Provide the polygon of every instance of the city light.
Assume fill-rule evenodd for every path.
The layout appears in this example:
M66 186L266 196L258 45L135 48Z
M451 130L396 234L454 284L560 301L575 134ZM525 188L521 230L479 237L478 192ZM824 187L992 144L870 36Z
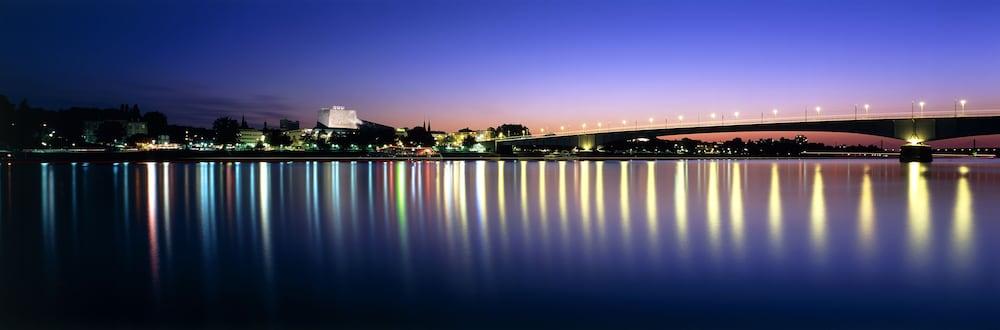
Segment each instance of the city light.
M736 111L738 112L734 112L734 117L738 118L740 114L740 112Z
M655 118L651 117L649 118L648 119L649 123L652 124L654 120L654 119Z
M820 113L822 109L820 108L822 107L817 106L816 108L815 106L815 111L818 113Z
M710 116L710 118L714 119L715 117L716 119L716 115L715 113L711 113Z
M684 117L683 115L679 115L678 117L678 121L683 121Z
M565 127L564 126L560 126L560 130L563 131L565 130Z
M627 120L624 120L624 118L621 122L623 126L627 125Z
M601 128L602 127L602 123L600 122L598 122L597 125L598 128Z

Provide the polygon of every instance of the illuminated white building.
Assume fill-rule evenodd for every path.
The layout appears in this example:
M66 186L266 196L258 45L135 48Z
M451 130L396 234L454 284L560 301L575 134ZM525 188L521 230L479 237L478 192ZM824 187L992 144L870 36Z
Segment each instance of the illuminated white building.
M330 107L321 109L318 114L318 123L319 123L328 128L353 129L358 129L358 125L362 124L362 121L358 118L355 110L349 110L342 106L332 106Z

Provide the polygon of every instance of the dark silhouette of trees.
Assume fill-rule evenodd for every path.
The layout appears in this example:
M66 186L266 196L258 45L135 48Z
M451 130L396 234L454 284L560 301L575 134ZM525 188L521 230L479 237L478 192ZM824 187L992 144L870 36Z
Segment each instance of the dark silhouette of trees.
M291 145L292 142L291 137L278 130L269 130L265 132L265 134L267 143L273 146L285 147Z
M147 129L149 135L155 138L167 134L167 117L163 113L157 112L148 112L142 116L142 121L146 123Z
M236 144L238 142L239 130L239 123L235 120L229 117L222 117L215 120L213 124L213 129L215 132L215 143L223 145L225 150L227 144L228 145Z
M470 135L466 135L462 142L462 146L467 150L472 148L477 142L474 136Z
M427 146L434 146L435 142L433 135L422 126L417 126L407 131L407 135L404 140L405 143L410 146L418 146L422 147Z
M508 137L514 136L531 135L529 130L526 126L519 124L502 124L495 129L495 134L502 134Z
M17 132L15 117L15 105L4 95L0 95L0 147L8 147L13 148Z
M100 124L95 132L95 136L98 142L103 144L110 145L116 144L120 140L124 138L126 133L126 129L122 123L117 121L105 121Z

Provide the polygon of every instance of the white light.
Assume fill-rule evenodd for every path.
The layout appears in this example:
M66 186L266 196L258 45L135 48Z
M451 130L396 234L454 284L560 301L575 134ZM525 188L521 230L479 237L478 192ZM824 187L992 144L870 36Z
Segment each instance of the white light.
M778 111L778 109L772 109L772 114L777 115Z
M602 127L602 123L600 122L598 122L597 125L599 128Z
M815 106L815 110L817 113L821 112L821 107L817 106L816 108Z
M710 116L710 117L714 119L716 116L716 114L715 113L711 113Z
M924 107L926 103L923 101L921 101L917 104L921 107Z
M679 121L683 121L684 117L683 115L679 115L678 118Z
M736 111L738 112L734 112L734 117L739 117L740 113L741 112Z
M584 129L588 126L586 125L588 124L584 123L581 125Z
M627 121L625 120L623 120L621 121L622 125L626 125L627 123Z
M967 100L963 99L959 101L960 105L965 106L967 102Z
M863 106L866 111L868 111L870 107L870 104L864 104Z
M654 118L651 117L647 120L651 123L653 123L654 119Z

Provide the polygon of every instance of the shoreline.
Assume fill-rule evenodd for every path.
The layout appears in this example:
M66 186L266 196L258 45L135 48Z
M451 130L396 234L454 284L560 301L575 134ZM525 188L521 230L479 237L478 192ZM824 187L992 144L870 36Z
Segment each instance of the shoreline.
M819 153L812 154L808 153L794 156L744 156L722 155L666 155L644 154L629 155L617 154L583 154L554 156L539 154L502 155L493 153L475 154L447 154L430 157L424 156L391 156L371 155L367 153L303 152L262 152L182 151L137 151L133 152L62 152L40 153L11 153L12 157L5 157L3 164L71 163L80 162L103 163L128 162L220 162L263 161L268 162L301 161L431 161L445 160L538 161L550 160L554 161L579 160L667 160L690 159L894 159L898 157L898 153L845 153L841 154Z

